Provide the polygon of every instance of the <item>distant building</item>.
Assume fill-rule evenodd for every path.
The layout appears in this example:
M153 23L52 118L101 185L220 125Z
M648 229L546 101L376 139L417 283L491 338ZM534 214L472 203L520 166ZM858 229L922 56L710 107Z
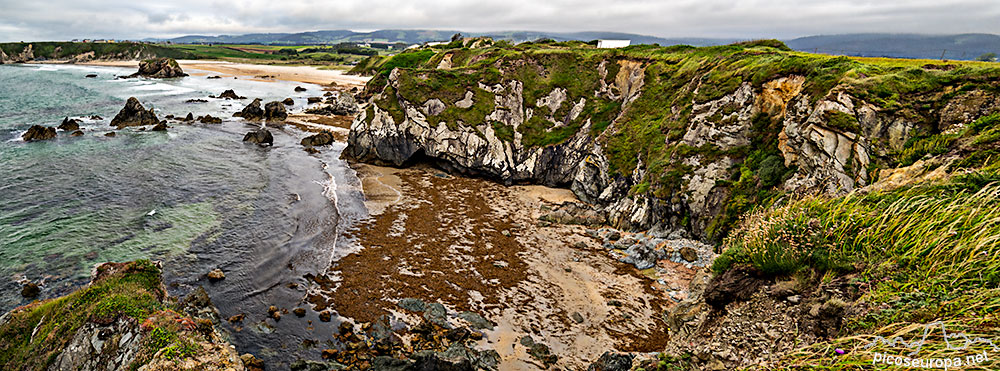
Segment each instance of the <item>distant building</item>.
M597 48L619 48L626 47L630 45L630 40L598 40Z

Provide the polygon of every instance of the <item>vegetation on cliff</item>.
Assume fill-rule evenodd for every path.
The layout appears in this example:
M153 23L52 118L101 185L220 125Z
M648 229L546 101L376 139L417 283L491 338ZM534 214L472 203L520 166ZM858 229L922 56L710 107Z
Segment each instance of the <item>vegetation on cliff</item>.
M906 165L927 154L948 152L953 144L939 119L942 110L957 98L972 92L992 93L999 90L1000 69L989 63L926 61L905 61L825 56L791 51L778 41L767 40L716 47L660 46L639 45L620 49L598 49L580 42L546 42L511 45L505 42L471 47L468 43L413 50L391 57L373 57L357 66L353 72L375 74L366 91L378 95L377 107L389 111L398 124L405 118L399 101L420 105L434 98L446 103L447 109L440 114L427 116L430 123L476 127L488 123L505 139L528 148L562 144L589 123L589 133L602 145L613 176L626 177L640 169L641 178L633 179L632 193L668 199L686 191L682 183L695 169L724 157L733 159L728 178L718 183L727 189L726 200L714 219L704 226L706 238L718 241L725 237L739 217L758 205L767 205L783 196L780 185L797 171L794 165L786 166L779 145L786 107L756 101L746 144L724 147L709 140L696 147L684 138L703 105L722 105L708 121L722 125L739 121L742 107L730 100L743 85L759 92L765 83L786 77L802 76L801 94L814 104L823 99L835 100L843 93L872 104L879 114L898 118L914 126L903 148L894 148L886 137L872 135L873 157L867 168L845 168L850 176L873 176L881 169ZM524 105L534 113L517 129L484 119L496 108L492 94L484 87L513 81L522 83ZM865 135L870 128L861 127L861 115L829 110L820 120L821 127L850 136ZM566 93L558 106L546 104L557 89ZM449 105L466 98L470 93L473 105L460 109ZM396 87L387 87L387 75L398 70ZM578 102L584 102L581 111L572 111Z

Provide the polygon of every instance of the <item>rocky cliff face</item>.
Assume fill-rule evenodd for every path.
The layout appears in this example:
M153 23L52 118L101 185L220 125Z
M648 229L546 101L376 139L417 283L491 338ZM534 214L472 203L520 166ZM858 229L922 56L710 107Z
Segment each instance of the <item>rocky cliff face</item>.
M444 51L425 63L424 69L395 68L384 78L375 77L366 89L373 97L352 125L346 156L362 161L400 166L425 157L454 172L492 178L505 183L534 183L571 188L578 197L603 211L612 226L629 229L654 229L702 238L719 238L740 213L781 193L843 194L872 183L873 169L897 166L910 138L959 127L997 109L997 96L969 88L967 92L933 93L901 86L891 102L882 93L870 94L897 72L877 70L844 58L791 56L767 46L670 50L657 57L630 57L628 53L573 57L536 50L496 57L493 48L465 58L465 66L456 63L458 51ZM948 73L931 69L908 72L911 79L933 81ZM957 76L956 86L980 79L981 75ZM831 68L837 72L824 75L810 69ZM878 76L856 75L861 70ZM767 54L767 63L755 59Z

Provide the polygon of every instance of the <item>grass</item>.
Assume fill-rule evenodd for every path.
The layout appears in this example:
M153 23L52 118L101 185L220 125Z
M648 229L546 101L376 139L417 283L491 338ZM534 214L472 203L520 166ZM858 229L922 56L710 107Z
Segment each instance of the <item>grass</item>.
M855 369L870 361L870 353L862 351L860 344L876 335L888 337L903 336L908 339L919 336L923 324L943 319L952 325L951 332L963 330L992 337L1000 334L996 315L1000 307L1000 172L977 172L956 177L948 183L864 194L853 194L839 198L809 197L750 213L723 243L724 253L714 262L713 271L722 272L738 264L751 265L770 276L785 276L811 270L827 277L854 274L853 281L866 288L858 303L868 310L847 318L841 337L805 348L789 356L784 364L832 369ZM926 350L931 354L949 354L938 336ZM851 349L850 356L834 358L830 356L833 348Z

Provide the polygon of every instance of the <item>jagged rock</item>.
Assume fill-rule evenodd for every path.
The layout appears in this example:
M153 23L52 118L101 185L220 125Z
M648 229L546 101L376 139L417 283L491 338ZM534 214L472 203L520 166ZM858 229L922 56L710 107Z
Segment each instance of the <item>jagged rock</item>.
M253 354L247 353L239 357L247 371L265 371L265 366L263 361L257 358Z
M51 127L46 127L39 125L32 125L22 136L23 141L35 141L52 139L56 137L56 129Z
M488 320L476 313L465 311L467 312L459 312L458 317L468 322L473 329L494 329L494 324Z
M284 104L290 106L294 105L294 100L291 98L286 98L281 102Z
M134 77L169 78L181 77L188 76L174 59L170 58L157 58L144 60L139 63L139 71L138 72L128 77Z
M207 103L208 101L204 99L189 99L184 102L186 103Z
M214 282L220 281L225 279L225 275L223 271L220 269L215 269L211 271L205 276L211 281Z
M303 308L295 308L293 311L294 314L298 317L304 317L306 313L306 310Z
M116 132L112 131L104 134L105 137L114 137L116 136Z
M157 124L150 130L153 131L167 131L167 125L163 122L161 122Z
M273 101L269 102L265 105L265 110L264 117L266 120L281 121L285 120L288 116L287 111L284 104L277 101Z
M327 310L319 313L319 317L320 321L325 322L330 322L332 318L332 314L331 312Z
M211 124L218 124L222 123L222 119L217 117L214 117L210 115L206 114L206 115L198 117L197 120L202 123Z
M233 117L241 117L247 120L260 120L264 118L264 111L261 106L262 99L256 98L249 104L240 112L234 113Z
M228 89L218 96L217 98L222 99L233 99L237 100L246 99L246 97L240 96L235 93L233 89Z
M103 120L102 116L94 115L89 118L92 120Z
M320 97L308 97L307 99L307 103L309 104L313 104L322 102L323 99Z
M33 298L37 297L40 293L40 289L37 284L32 282L27 282L23 287L21 293L22 297L29 298Z
M426 308L426 303L420 299L410 298L404 298L399 301L397 305L402 308L410 311L419 312L423 312Z
M67 116L58 127L58 129L66 131L72 131L79 130L79 125L80 121L75 119L69 119Z
M627 371L631 369L634 356L630 354L609 352L606 352L588 367L586 371Z
M242 322L245 318L245 314L240 314L231 316L226 320L231 323L235 323Z
M327 131L323 131L314 135L309 136L301 140L301 145L308 147L320 146L332 144L334 140L333 134Z
M269 146L273 145L273 137L270 131L264 128L249 132L244 136L243 141L248 142L262 146Z
M194 121L195 117L194 119L193 113L189 112L182 120L182 121L189 122Z
M125 127L136 126L155 125L160 123L152 109L146 110L135 97L130 97L123 108L111 121L110 126L114 126L120 129Z

